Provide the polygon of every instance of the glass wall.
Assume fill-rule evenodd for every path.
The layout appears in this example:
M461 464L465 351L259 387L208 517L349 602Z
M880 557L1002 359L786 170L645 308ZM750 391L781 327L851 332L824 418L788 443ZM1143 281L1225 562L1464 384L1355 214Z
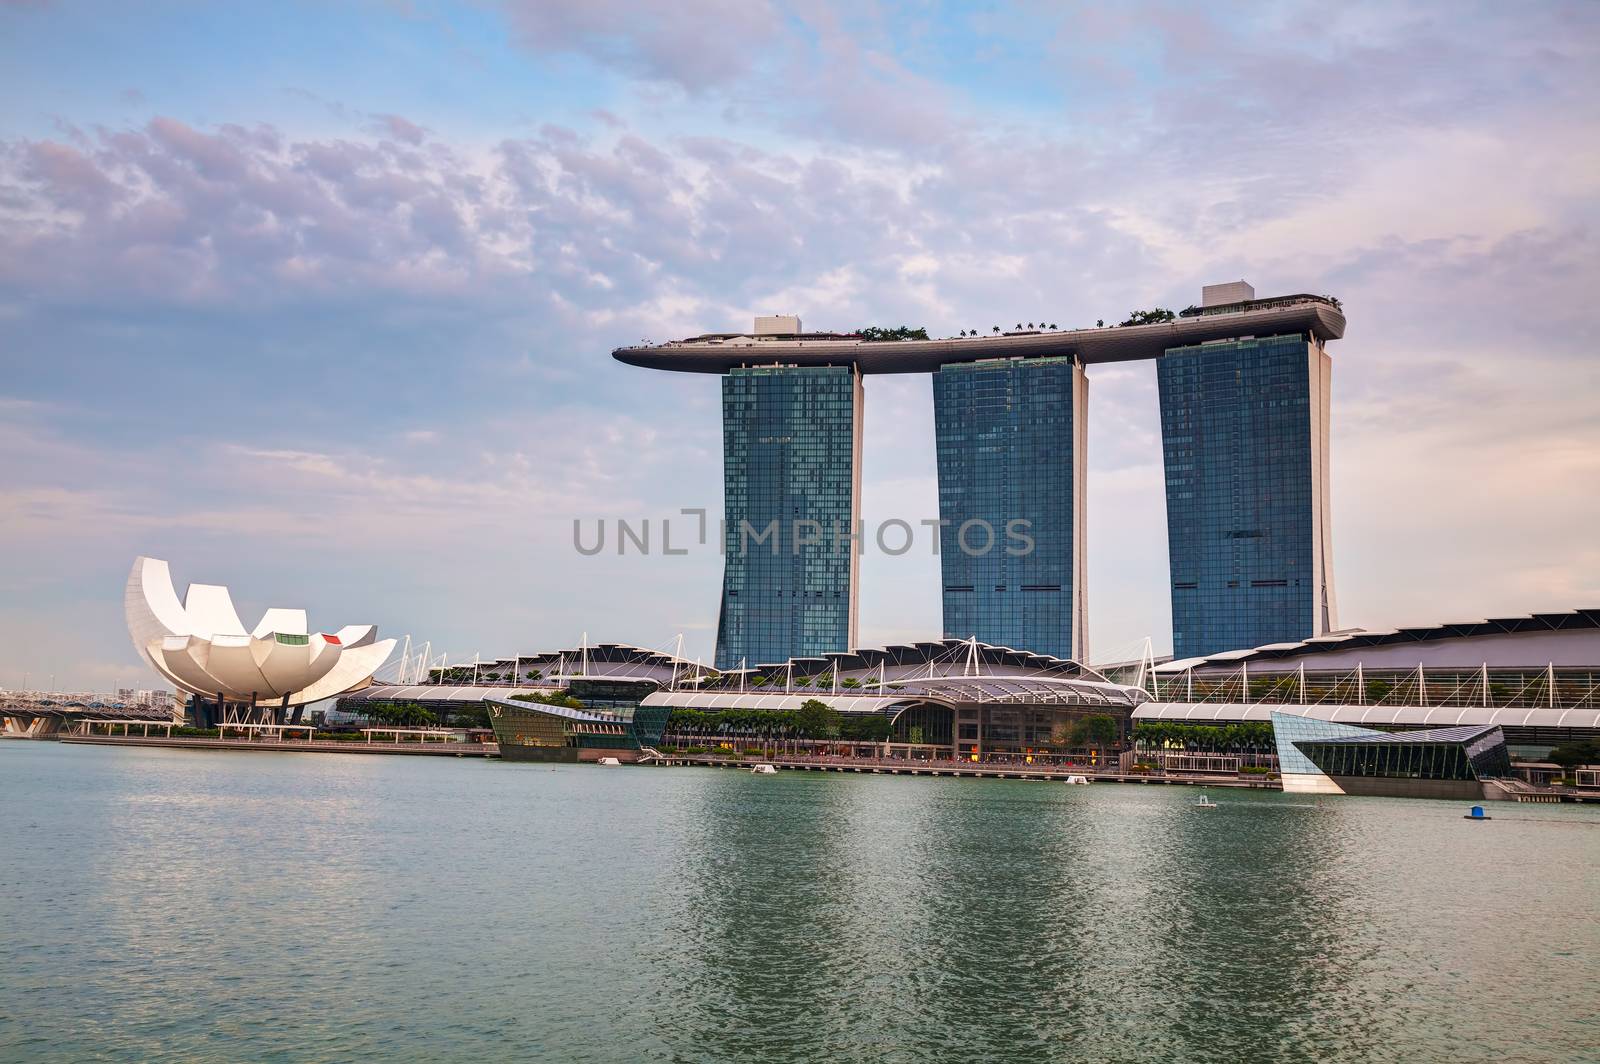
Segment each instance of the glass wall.
M850 538L856 531L859 502L859 377L851 367L761 367L731 370L723 379L725 499L725 569L716 654L719 669L768 663L850 649L854 639L856 551Z
M1327 775L1338 777L1369 777L1467 781L1477 778L1462 744L1454 742L1435 743L1417 742L1377 743L1308 742L1299 744L1300 750Z
M1286 713L1272 712L1270 718L1281 772L1292 774L1309 774L1321 771L1301 750L1301 742L1326 741L1372 734L1370 729Z
M1076 476L1082 371L1071 358L1036 358L944 365L933 375L940 515L943 623L946 638L964 638L1066 658L1082 657L1074 632L1081 589L1076 589L1080 502ZM1008 523L1020 520L1032 546L1008 535Z
M1313 466L1312 348L1306 339L1294 334L1170 349L1157 361L1164 453L1174 649L1177 658L1306 638L1315 634L1316 589Z

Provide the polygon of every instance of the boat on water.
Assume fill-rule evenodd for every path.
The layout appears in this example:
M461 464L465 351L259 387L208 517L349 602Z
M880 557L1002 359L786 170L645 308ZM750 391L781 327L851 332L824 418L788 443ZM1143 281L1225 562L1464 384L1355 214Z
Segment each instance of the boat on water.
M775 766L769 763L759 763L752 766L751 773L760 775L769 774L776 774L777 770Z
M1201 795L1199 799L1195 804L1196 808L1204 808L1209 809L1218 807L1216 803L1212 801L1205 795Z
M1065 781L1067 784L1076 785L1088 785L1090 782L1087 777L1080 775L1069 775Z
M617 758L608 756L599 758L597 763L602 766L619 766L622 762Z

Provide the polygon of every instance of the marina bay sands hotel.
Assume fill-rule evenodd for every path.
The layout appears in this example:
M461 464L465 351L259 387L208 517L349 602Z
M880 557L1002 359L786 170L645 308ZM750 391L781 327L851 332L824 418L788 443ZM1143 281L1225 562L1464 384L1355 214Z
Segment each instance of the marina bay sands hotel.
M1164 455L1174 654L1179 659L1319 636L1337 628L1331 552L1328 453L1331 362L1324 344L1342 336L1346 322L1336 299L1305 294L1259 299L1243 281L1204 287L1202 303L1165 322L1089 329L1031 329L937 340L876 340L856 334L805 333L796 317L759 318L750 334L709 334L659 345L619 348L613 357L634 366L721 375L724 430L725 566L716 655L720 669L777 662L856 647L859 552L848 537L860 527L863 376L878 373L930 373L935 407L944 635L1087 661L1086 490L1087 366L1146 359L1156 361Z

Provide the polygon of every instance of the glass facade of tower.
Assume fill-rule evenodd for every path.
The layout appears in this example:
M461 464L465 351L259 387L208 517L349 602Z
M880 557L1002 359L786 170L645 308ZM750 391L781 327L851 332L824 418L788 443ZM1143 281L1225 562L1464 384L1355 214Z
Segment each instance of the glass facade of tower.
M1319 353L1299 334L1248 339L1169 349L1157 363L1165 470L1174 652L1177 659L1318 635L1317 605L1324 576L1316 558L1325 530L1313 519L1318 493L1325 490L1313 449L1317 396L1326 401L1321 379L1311 380Z
M855 635L855 579L858 556L853 539L859 517L860 421L861 384L853 367L740 367L723 376L725 500L725 567L716 656L719 669L779 662L792 658L851 649Z
M1082 459L1082 371L1071 358L1053 357L943 365L933 376L940 515L943 625L946 638L976 638L983 642L1067 658L1080 657L1082 588L1078 587L1082 531L1079 471ZM1031 545L1008 532L1008 527L1032 539Z

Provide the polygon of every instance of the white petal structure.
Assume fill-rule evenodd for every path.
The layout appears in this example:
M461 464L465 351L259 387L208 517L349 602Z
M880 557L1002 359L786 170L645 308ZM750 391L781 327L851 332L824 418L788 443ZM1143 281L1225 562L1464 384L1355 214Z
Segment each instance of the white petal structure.
M395 639L378 641L376 625L349 625L332 634L308 632L306 612L298 609L269 608L254 629L246 633L225 586L192 584L180 603L166 561L141 556L135 560L125 591L125 614L132 641L143 658L161 675L182 690L211 699L296 706L363 688L394 649Z

